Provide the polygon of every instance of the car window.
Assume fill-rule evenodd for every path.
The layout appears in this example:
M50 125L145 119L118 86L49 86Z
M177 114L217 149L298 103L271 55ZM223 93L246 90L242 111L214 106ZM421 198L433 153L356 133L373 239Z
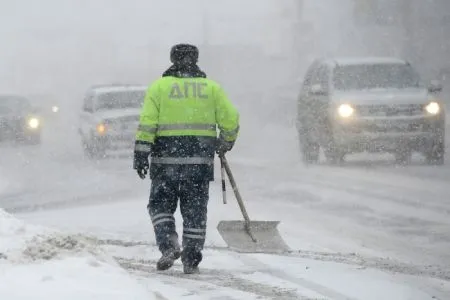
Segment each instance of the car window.
M116 91L112 92L100 93L97 97L95 105L95 110L111 110L116 109L137 108L141 108L142 104L143 104L145 95L145 91L121 91L119 92Z
M328 83L329 77L328 68L325 66L320 66L317 70L312 79L312 85L319 85L325 90L329 89L328 88Z
M337 66L333 72L333 84L335 89L340 90L355 90L397 88L395 89L422 87L420 77L410 65L404 64L362 64L360 65Z
M306 92L310 87L311 85L312 79L316 70L317 69L310 69L306 74L304 78L302 88L302 92Z
M84 100L83 111L88 112L93 112L93 95L91 94L87 94Z
M23 97L17 96L0 96L0 114L7 114L12 113L29 110L31 109L31 105L28 99Z

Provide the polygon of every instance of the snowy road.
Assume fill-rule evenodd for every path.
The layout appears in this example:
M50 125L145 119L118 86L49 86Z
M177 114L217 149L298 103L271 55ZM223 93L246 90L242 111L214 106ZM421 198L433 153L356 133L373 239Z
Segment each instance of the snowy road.
M392 159L383 157L375 161L367 162L368 156L351 158L345 167L318 166L306 167L299 162L294 131L280 134L281 127L270 126L263 128L264 138L251 140L249 132L257 132L251 128L243 133L241 142L229 159L250 214L255 219L281 220L280 231L297 256L283 262L303 266L303 258L342 262L352 266L394 271L405 276L422 276L413 278L399 277L395 280L408 283L441 299L450 298L450 204L450 163L442 167L429 167L416 160L411 166L399 168L392 166ZM84 160L76 135L60 131L46 132L44 144L39 147L15 147L3 145L0 159L1 175L9 179L0 199L0 206L11 212L20 213L21 217L33 222L114 239L151 242L153 238L145 210L149 181L139 181L130 167L130 159L112 159L96 163ZM240 219L237 207L233 202L224 207L221 203L218 181L212 187L208 246L223 247L214 227L219 219ZM324 290L311 283L298 283L303 276L286 271L277 278L291 283L280 292L284 299L297 299L288 286L309 286L309 290L332 299L366 299L359 294L353 298L337 287ZM148 247L135 246L133 251L139 251L133 258L121 253L121 263L136 274L144 272L154 274L153 265L158 253L144 253ZM230 287L239 290L232 282L236 272L225 272L222 277L214 277L208 272L203 276L211 278L203 284L221 286L224 296L216 299L238 299L225 297L226 289ZM275 292L263 292L272 286L251 286L260 292L252 294L274 298ZM158 279L169 285L175 279L158 275ZM267 269L271 266L256 264L250 270ZM214 261L206 264L206 268L214 269ZM246 261L247 268L251 258L239 258ZM239 276L251 276L243 270ZM123 252L123 247L109 250ZM219 284L226 276L230 281ZM182 279L186 287L190 280ZM331 286L321 282L320 287ZM429 299L417 297L403 299ZM207 299L205 287L203 299ZM269 145L266 141L268 136L271 141ZM241 290L252 289L244 286Z
M131 196L142 188L146 191L147 187L140 182L136 181L133 173L130 169L131 164L129 160L122 166L112 164L108 161L100 162L91 161L84 158L80 144L79 137L76 133L75 128L52 128L46 128L42 145L36 146L16 146L2 143L0 161L1 169L0 174L7 178L9 186L2 194L0 205L9 211L42 209L46 207L54 207L60 205L76 205L109 201L116 199L121 199Z

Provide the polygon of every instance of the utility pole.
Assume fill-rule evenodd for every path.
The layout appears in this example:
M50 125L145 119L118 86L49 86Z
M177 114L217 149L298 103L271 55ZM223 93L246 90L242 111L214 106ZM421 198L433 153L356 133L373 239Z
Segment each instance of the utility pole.
M414 43L414 34L413 9L413 3L412 5L413 0L397 0L401 2L400 3L399 7L401 19L402 35L403 35L402 48L403 55L409 60L413 60L413 61L417 59L417 55Z
M293 12L293 24L292 28L293 34L293 47L292 51L293 57L293 62L294 68L292 69L294 78L298 78L301 74L301 68L302 60L304 60L305 53L304 49L308 46L312 46L305 40L305 28L302 16L303 12L303 0L292 0L291 3Z
M208 9L209 5L212 5L206 0L202 0L202 5L203 9L202 16L202 27L201 29L202 33L201 40L202 38L200 53L200 59L203 65L211 71L212 66L211 61L211 20Z

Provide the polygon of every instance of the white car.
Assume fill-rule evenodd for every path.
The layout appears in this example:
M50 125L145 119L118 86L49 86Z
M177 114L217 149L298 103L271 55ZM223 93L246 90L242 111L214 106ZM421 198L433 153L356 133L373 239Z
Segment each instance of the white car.
M317 162L320 148L324 150L326 157L333 162L340 162L348 154L366 151L371 152L392 152L398 162L403 163L410 161L412 152L416 151L424 155L428 163L440 165L444 164L445 148L445 106L440 94L442 87L438 81L425 85L414 67L405 60L394 58L368 57L366 58L339 58L318 60L313 63L306 74L298 100L298 108L297 125L304 162Z
M142 85L105 85L91 87L85 94L80 120L79 132L82 144L85 154L89 157L103 157L109 152L125 150L132 150L134 145L136 131L138 126L140 112L144 99L147 87Z

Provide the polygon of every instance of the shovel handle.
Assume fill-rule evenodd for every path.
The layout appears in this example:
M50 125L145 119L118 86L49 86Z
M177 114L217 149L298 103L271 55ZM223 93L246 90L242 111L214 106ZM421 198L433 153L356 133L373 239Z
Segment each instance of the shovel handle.
M221 174L222 192L223 204L227 204L226 191L225 173L225 169L224 166L223 161L224 160L220 159L221 167Z
M224 156L220 156L221 163L224 167L233 190L239 206L245 221L245 228L247 232L251 238L253 242L257 242L256 238L254 236L251 231L250 226L250 219L246 210L244 203L237 186L236 182L232 173L229 165L225 157Z

